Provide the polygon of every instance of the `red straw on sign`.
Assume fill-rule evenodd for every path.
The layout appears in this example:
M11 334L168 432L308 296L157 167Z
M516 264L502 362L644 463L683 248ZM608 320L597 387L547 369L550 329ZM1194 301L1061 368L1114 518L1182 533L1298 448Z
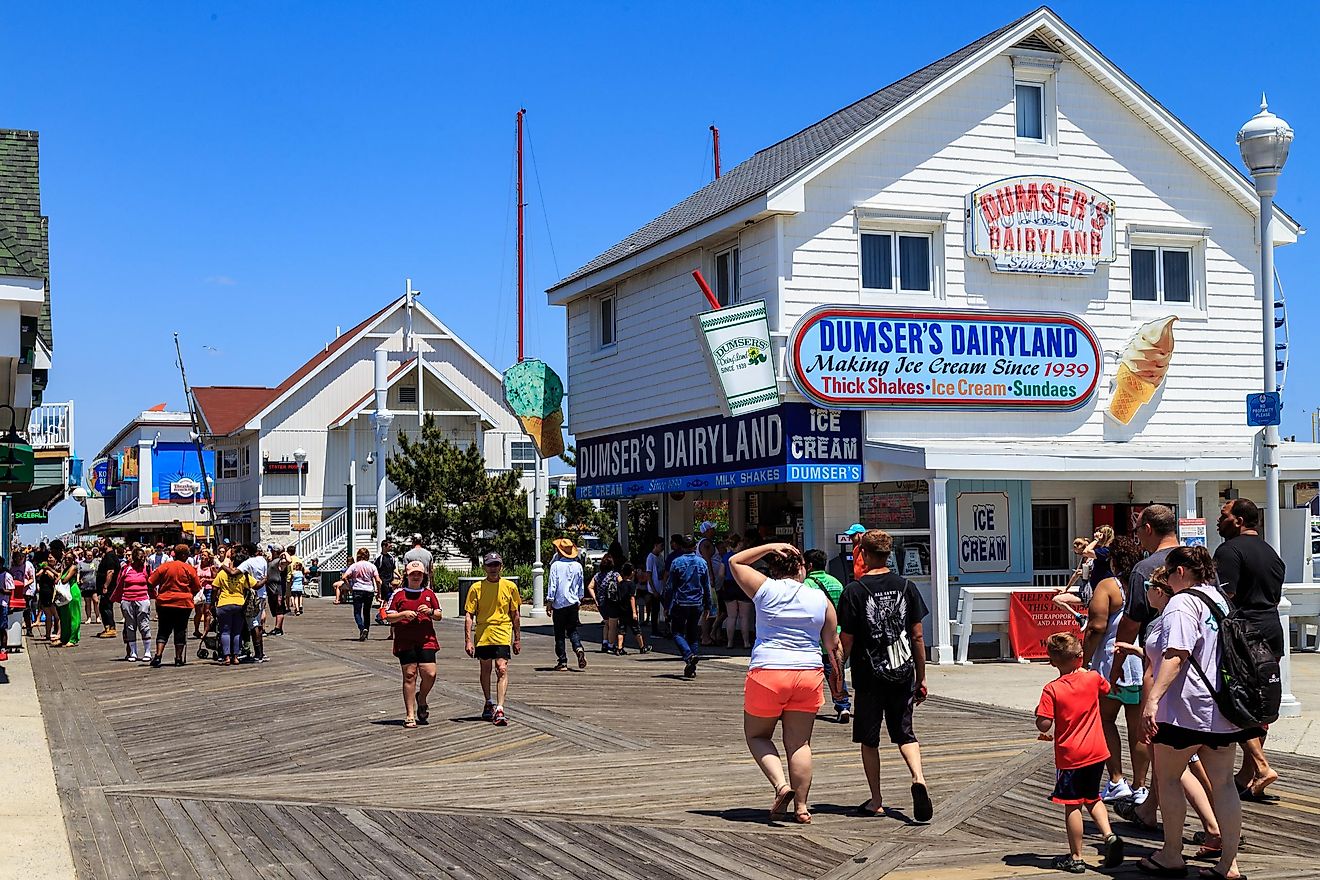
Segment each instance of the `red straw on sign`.
M718 309L722 308L715 295L703 276L700 270L695 270L691 273L713 309Z

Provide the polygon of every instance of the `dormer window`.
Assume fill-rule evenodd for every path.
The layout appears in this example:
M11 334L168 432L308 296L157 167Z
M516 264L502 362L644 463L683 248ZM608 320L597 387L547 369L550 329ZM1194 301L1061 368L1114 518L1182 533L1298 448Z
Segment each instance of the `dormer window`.
M1016 152L1021 155L1044 156L1057 156L1058 145L1056 75L1060 59L1057 53L1030 48L1016 47L1010 51L1013 77L1012 106L1014 119Z

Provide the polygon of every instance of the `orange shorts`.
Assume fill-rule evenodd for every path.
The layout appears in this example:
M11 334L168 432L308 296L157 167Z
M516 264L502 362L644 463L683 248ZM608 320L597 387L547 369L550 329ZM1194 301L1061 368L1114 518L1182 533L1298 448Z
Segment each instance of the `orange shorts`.
M806 669L778 669L756 668L748 671L744 692L744 708L746 713L760 718L779 718L785 710L815 713L823 703L824 674L822 668Z

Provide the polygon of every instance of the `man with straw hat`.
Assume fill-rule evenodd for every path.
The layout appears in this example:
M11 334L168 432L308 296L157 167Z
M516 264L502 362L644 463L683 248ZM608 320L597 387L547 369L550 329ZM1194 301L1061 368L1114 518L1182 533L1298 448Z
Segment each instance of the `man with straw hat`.
M587 662L578 631L580 605L584 592L584 571L578 558L579 552L572 540L566 537L552 540L556 555L549 568L549 585L546 595L546 602L551 608L557 659L556 671L568 671L565 639L570 640L577 657L579 669L586 669Z

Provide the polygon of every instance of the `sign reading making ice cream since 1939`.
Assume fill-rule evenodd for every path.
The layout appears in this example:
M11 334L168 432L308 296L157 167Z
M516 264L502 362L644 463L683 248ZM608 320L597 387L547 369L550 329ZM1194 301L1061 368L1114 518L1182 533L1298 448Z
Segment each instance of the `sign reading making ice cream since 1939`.
M1049 275L1091 275L1099 264L1115 260L1114 201L1098 191L1066 179L1047 176L1022 176L999 180L976 189L968 197L968 253L988 260L992 271Z
M888 309L862 306L827 306L808 313L796 325L790 337L788 353L793 380L803 395L824 407L864 409L898 407L933 409L1008 409L1071 410L1082 406L1094 395L1102 367L1100 346L1092 330L1078 318L1066 314Z

